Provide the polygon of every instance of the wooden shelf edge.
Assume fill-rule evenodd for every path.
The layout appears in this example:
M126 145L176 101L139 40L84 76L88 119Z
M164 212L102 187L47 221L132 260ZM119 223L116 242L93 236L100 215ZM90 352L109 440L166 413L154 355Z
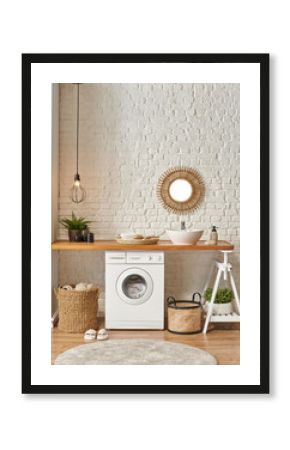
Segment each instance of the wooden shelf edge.
M200 241L195 245L175 245L168 241L159 241L159 243L152 245L139 245L141 244L131 245L120 244L113 240L97 240L92 243L82 242L72 242L65 240L60 240L58 241L54 241L51 245L52 250L79 250L120 251L132 251L136 250L143 251L186 251L190 250L211 251L231 251L235 248L230 242L224 241L219 241L217 245L206 245L204 241Z

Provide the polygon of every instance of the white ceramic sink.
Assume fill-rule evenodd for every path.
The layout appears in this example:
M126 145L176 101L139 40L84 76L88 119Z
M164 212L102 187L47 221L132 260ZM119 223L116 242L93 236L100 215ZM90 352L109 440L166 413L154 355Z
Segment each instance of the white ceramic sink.
M194 230L190 231L182 230L178 231L172 230L166 230L166 232L169 238L172 242L173 244L178 245L194 245L201 237L203 233L203 230Z

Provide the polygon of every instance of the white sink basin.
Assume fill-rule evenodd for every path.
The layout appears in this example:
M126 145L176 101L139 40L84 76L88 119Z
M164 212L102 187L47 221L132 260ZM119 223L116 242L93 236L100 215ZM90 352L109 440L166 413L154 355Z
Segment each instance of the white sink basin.
M194 245L201 237L203 233L203 230L196 230L190 231L182 230L178 231L170 230L166 230L166 232L173 244L178 245Z

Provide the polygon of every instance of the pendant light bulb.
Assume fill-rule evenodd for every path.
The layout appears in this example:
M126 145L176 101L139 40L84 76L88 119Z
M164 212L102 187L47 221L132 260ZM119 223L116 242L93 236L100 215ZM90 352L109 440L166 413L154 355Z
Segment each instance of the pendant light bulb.
M77 173L74 177L74 182L71 191L71 197L73 202L76 203L80 203L85 199L85 195L86 195L85 191L81 184L79 174Z
M79 148L79 83L77 83L77 129L76 150L76 173L74 176L74 182L71 191L71 198L74 203L80 203L85 199L86 193L84 189L81 185L80 178L78 171Z

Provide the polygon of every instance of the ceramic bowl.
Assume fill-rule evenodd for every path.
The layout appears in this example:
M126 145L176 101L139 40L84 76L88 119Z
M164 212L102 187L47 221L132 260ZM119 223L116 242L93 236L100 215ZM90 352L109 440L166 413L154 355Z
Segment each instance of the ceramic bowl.
M176 245L195 245L197 242L201 237L203 233L203 230L196 230L190 231L182 230L178 231L170 230L166 230L167 234L172 243Z

